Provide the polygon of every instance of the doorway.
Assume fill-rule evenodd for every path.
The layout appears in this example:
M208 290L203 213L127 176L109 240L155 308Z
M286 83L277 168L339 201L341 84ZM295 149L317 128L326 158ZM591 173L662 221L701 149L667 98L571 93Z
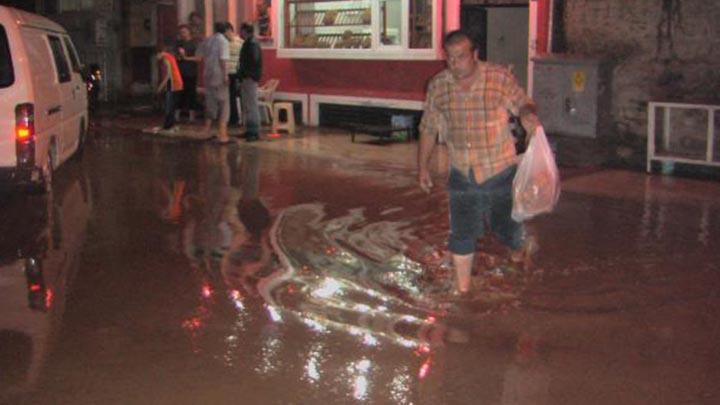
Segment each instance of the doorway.
M522 87L527 91L529 18L529 8L525 5L491 6L471 5L462 5L461 10L461 29L467 31L477 46L480 59L490 62L510 67L513 73Z

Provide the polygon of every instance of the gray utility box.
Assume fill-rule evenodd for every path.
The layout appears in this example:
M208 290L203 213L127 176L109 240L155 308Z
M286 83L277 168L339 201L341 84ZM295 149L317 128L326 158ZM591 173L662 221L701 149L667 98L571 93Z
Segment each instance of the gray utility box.
M533 98L537 104L540 119L547 133L590 138L595 138L604 131L609 123L610 105L610 76L608 72L598 60L552 55L534 59L533 90Z

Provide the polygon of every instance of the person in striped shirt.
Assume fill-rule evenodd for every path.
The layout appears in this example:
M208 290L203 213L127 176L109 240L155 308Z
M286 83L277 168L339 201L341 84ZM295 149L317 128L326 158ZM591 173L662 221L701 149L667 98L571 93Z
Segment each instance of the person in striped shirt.
M517 263L526 261L534 248L534 241L525 237L523 224L512 220L512 183L517 166L517 156L509 125L509 113L520 116L522 124L528 133L528 140L532 137L539 122L535 112L535 104L525 93L511 73L503 67L480 61L474 43L467 33L457 30L447 34L443 42L447 67L429 81L420 130L420 139L418 157L418 179L420 187L427 193L434 186L428 166L439 133L448 146L450 169L448 184L450 219L450 232L448 244L456 274L456 289L459 294L469 293L477 239L492 230L501 242L512 250L511 259Z
M240 52L244 41L239 35L234 32L234 28L231 23L228 23L228 29L225 34L229 42L229 58L226 69L229 77L229 117L228 126L239 127L240 119L238 108L238 103L240 95L239 88L239 83L237 74Z

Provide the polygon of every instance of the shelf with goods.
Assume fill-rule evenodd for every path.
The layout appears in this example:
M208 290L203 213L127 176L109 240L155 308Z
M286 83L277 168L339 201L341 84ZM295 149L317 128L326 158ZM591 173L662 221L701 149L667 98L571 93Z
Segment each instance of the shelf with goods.
M370 48L372 44L372 13L371 4L366 0L319 0L313 1L289 0L285 12L285 48L354 49Z
M432 2L420 0L409 2L409 9L410 24L409 35L409 48L426 48L432 45L432 23L429 18L432 11Z
M298 28L301 27L332 27L355 26L363 26L368 27L371 22L371 10L368 8L359 8L357 9L331 10L313 10L299 11L295 13L294 20L290 23L290 27Z
M443 56L435 45L439 42L435 36L438 25L436 7L437 0L278 0L277 17L279 36L277 56L281 58L375 59L394 60L437 60Z

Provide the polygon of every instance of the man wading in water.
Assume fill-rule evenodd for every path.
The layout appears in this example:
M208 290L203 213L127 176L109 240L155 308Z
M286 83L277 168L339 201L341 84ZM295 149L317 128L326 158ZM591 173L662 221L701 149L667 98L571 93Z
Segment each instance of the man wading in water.
M525 238L524 225L511 219L512 201L512 183L517 166L516 152L508 121L509 112L519 116L530 140L539 124L536 114L534 102L527 96L510 72L503 67L479 61L477 50L469 36L461 31L453 31L445 37L443 44L446 55L447 68L435 76L429 83L423 116L420 126L420 144L418 158L419 171L418 178L420 187L428 193L433 185L428 167L439 131L444 135L448 147L450 166L448 185L450 220L449 248L456 273L456 292L463 295L469 292L477 239L491 231L497 234L501 242L512 250L511 260L517 263L528 260L535 244Z

